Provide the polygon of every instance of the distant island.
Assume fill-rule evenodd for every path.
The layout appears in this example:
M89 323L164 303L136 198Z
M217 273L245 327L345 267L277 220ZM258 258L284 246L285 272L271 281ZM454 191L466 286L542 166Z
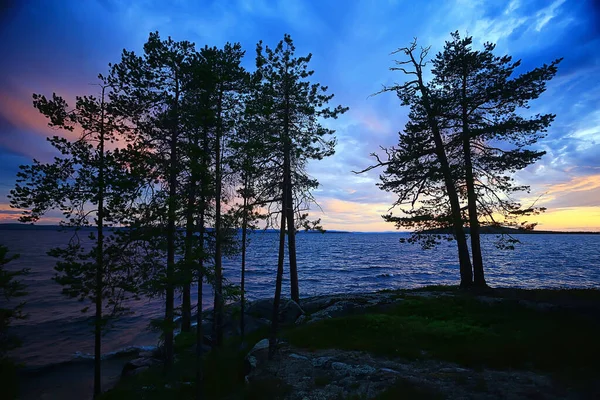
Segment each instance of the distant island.
M596 235L600 233L597 231L561 231L539 230L528 230L504 227L480 227L480 234L588 234ZM63 227L58 225L54 225L10 223L0 223L0 230L45 230L49 231L64 230L73 230L76 228L68 227ZM346 234L359 233L367 233L371 234L382 233L409 233L411 232L395 231L373 232L356 232L336 230L314 231L307 231L301 230L297 233L303 234L304 233L326 233ZM452 234L451 228L440 229L433 229L422 232L428 234ZM274 229L265 229L267 230L258 229L257 232L268 232L275 233L280 231ZM94 227L80 227L81 230L94 230ZM464 233L469 234L470 230L467 226Z

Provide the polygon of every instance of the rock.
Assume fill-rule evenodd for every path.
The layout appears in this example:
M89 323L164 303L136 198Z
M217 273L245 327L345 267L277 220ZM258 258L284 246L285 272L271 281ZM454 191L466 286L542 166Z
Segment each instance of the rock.
M253 333L254 332L266 326L270 326L270 321L265 319L259 318L254 317L247 314L244 318L244 324L245 334Z
M332 369L339 372L343 374L356 375L364 375L371 374L377 371L376 369L368 365L351 365L340 362L334 362L330 365Z
M309 360L309 358L295 353L289 354L289 357L292 358L305 360Z
M325 356L326 357L318 357L313 359L312 362L313 367L321 367L325 368L327 364L331 361L333 357L329 357Z
M265 338L256 343L254 347L249 351L248 355L250 355L256 352L261 350L268 349L269 345L269 339L267 339Z
M246 314L256 318L265 318L270 320L272 316L272 309L273 299L262 299L261 300L251 301L246 307Z
M304 312L300 306L296 302L292 300L287 300L283 305L280 310L279 315L279 322L286 324L291 324L295 322L300 316L304 314Z
M247 308L246 314L255 318L256 321L267 319L269 322L272 317L273 299L262 299L250 303ZM295 322L300 315L304 314L303 309L295 301L282 299L279 311L279 322L285 324L291 324Z
M137 358L126 363L123 368L121 374L122 377L131 376L137 374L145 370L154 365L162 364L162 361L158 359L152 358ZM140 369L142 369L142 371L136 371Z
M303 314L298 317L295 322L296 325L300 325L306 322L307 320L307 318L305 314Z
M340 317L352 314L359 310L361 311L365 309L365 305L361 303L356 303L351 301L343 300L344 301L339 301L322 310L315 313L309 316L307 323L313 323L320 320L333 318Z
M244 363L244 370L245 380L249 384L251 375L258 367L260 365L267 362L268 358L269 339L265 338L256 343L254 347L249 351L245 358Z

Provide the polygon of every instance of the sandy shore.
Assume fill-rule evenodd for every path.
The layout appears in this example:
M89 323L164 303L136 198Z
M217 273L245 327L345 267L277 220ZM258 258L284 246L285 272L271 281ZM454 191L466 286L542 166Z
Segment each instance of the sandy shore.
M55 400L72 399L91 400L93 389L93 360L80 360L45 368L39 371L23 372L20 379L20 400ZM135 356L121 356L102 361L102 387L103 391L109 390L118 382L123 366Z

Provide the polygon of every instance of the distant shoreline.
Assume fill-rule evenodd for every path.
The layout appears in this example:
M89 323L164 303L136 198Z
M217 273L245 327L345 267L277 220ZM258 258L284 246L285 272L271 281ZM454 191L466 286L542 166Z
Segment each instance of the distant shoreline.
M599 235L600 231L561 231L539 230L525 230L510 228L482 228L481 234L506 234L515 235L546 234L557 235L555 234L578 235ZM58 225L31 224L11 223L0 223L0 230L44 230L48 231L69 230L76 230L72 227L62 227ZM300 230L298 234L325 234L329 233L342 234L388 234L392 233L401 234L407 234L412 233L407 231L384 231L380 232L366 231L352 231L326 230L325 232L313 231L304 231ZM445 229L434 229L423 233L430 234L450 234L451 232ZM261 229L255 232L278 232L278 230L272 229L263 230ZM96 229L93 227L84 227L78 229L86 231L90 231ZM466 227L466 233L469 234L469 229ZM112 229L119 229L118 227Z

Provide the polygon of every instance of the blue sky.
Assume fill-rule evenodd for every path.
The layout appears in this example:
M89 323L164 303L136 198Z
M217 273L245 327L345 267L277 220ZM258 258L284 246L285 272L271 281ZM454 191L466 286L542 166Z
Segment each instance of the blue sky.
M540 162L517 175L518 181L532 185L532 193L523 198L524 203L541 196L538 204L548 207L548 212L539 218L541 228L600 230L600 22L600 5L595 0L431 1L372 0L352 1L260 1L244 0L230 1L8 0L0 18L0 221L12 221L16 214L7 205L6 195L13 186L18 165L30 162L33 157L44 160L52 156L51 148L43 139L52 132L31 105L31 94L56 92L69 99L76 95L92 93L96 74L106 72L108 62L118 62L122 49L140 50L150 31L158 30L163 37L193 41L198 47L239 41L247 52L245 63L248 69L253 69L255 44L260 40L273 46L288 32L294 40L299 55L312 52L314 78L336 94L335 103L350 107L350 111L330 125L337 130L338 145L335 157L309 165L309 172L322 183L315 195L323 211L315 210L312 215L322 218L325 228L364 231L394 230L379 217L387 211L394 197L375 188L378 171L356 177L351 171L364 168L372 162L368 155L379 147L393 145L406 120L407 113L392 93L369 97L385 84L402 81L403 75L388 70L393 60L390 52L407 44L415 37L435 55L454 29L473 36L476 48L486 41L497 43L496 54L509 54L523 60L522 71L564 56L557 75L541 98L534 102L529 112L556 113L557 117L547 137L537 145L548 153Z

